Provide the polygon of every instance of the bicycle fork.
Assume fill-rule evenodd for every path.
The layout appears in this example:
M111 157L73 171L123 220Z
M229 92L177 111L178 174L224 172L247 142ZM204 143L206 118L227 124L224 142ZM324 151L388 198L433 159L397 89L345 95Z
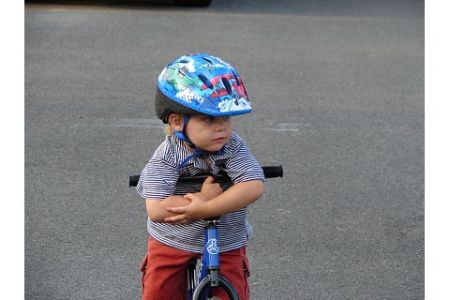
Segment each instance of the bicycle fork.
M220 288L224 290L230 299L235 300L239 300L239 296L234 288L227 278L221 275L219 271L220 267L220 252L217 226L220 220L216 218L214 219L209 219L205 220L205 240L203 253L201 261L202 263L201 267L197 268L191 268L191 271L188 271L188 278L193 278L196 280L189 280L191 284L188 283L190 290L187 299L193 300L220 299L220 298L211 296L212 290L214 288ZM199 278L195 276L199 273Z
M218 287L220 282L219 277L220 262L219 253L220 252L218 234L217 225L219 221L218 219L207 219L205 226L205 244L204 251L202 259L202 266L203 264L202 272L200 278L201 282L208 274L210 277L210 287Z
M205 221L205 242L203 252L201 259L195 259L189 263L188 270L188 284L187 299L190 300L194 299L194 294L197 289L202 289L216 287L220 285L219 271L220 267L220 263L219 252L220 252L218 234L217 225L220 219L209 219ZM200 283L206 283L208 280L208 287Z

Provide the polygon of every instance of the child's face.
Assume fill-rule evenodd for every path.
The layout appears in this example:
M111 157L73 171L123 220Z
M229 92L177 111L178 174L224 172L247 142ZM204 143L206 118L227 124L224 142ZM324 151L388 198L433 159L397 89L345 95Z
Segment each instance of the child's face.
M204 115L192 115L187 125L186 130L187 135L194 145L203 150L211 152L219 151L229 139L232 133L232 123L230 117L211 117Z

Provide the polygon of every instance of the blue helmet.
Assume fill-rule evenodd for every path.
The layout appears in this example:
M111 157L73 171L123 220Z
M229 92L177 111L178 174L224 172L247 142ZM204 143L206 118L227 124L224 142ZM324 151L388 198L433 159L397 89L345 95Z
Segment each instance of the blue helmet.
M204 53L181 56L169 64L163 69L158 78L155 100L155 108L158 117L166 123L170 113L178 113L189 115L199 113L215 117L240 115L251 112L252 108L243 83L237 71L228 63L217 57Z

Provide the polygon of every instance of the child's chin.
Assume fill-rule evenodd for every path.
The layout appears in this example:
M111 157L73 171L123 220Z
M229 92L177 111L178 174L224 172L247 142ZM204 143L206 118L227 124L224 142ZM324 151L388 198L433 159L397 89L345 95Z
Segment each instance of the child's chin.
M214 145L207 148L209 149L205 149L208 151L211 152L216 152L222 149L223 145Z

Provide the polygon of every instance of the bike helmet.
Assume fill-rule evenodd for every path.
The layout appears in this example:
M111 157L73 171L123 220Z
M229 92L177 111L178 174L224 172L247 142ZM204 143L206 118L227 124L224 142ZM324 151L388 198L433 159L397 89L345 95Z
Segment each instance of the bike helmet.
M204 53L181 56L170 63L163 69L158 78L155 99L155 108L157 116L166 124L170 113L180 113L186 115L190 115L200 113L214 117L231 116L245 114L252 111L251 105L249 100L243 83L237 71L228 63L217 57Z

